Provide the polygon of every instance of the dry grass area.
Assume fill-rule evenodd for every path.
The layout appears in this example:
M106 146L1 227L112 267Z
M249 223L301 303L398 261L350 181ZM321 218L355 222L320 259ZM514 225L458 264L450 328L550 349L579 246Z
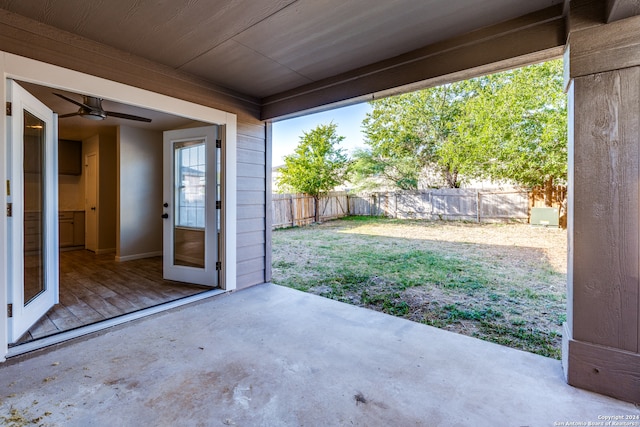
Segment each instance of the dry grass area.
M561 326L565 319L566 269L566 230L538 228L523 224L483 224L456 222L399 220L366 217L352 217L318 225L273 231L273 282L316 294L517 348L556 358L560 358Z

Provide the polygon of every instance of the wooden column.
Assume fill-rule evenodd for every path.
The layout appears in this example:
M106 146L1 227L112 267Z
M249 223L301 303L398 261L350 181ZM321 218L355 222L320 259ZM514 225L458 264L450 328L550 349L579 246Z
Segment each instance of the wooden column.
M568 314L563 337L563 366L569 384L635 403L640 403L640 185L640 17L633 17L605 25L582 17L572 4L570 22L576 23L571 28L568 53L569 101L569 201Z

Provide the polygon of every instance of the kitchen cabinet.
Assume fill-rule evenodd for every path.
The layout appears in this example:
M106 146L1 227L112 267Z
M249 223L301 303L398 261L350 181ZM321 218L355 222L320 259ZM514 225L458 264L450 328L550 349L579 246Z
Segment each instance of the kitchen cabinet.
M58 142L58 173L62 175L82 175L82 141L66 140L60 139Z
M85 242L84 243L85 226L84 211L61 211L59 214L59 244L60 248L79 247L84 246Z

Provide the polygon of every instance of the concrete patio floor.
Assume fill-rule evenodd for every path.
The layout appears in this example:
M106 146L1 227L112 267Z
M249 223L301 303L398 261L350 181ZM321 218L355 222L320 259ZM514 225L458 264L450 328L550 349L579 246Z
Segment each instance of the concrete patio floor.
M552 426L568 422L599 423L602 417L640 414L637 406L567 386L563 380L560 362L275 285L267 284L206 300L116 327L107 331L12 360L0 366L0 420L14 418L16 426L36 419L35 425L84 426L343 426Z

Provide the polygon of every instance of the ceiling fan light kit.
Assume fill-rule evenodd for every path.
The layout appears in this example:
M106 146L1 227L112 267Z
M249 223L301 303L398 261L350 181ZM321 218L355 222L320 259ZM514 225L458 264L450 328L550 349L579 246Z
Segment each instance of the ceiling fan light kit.
M144 122L150 123L152 119L118 112L106 111L102 108L102 98L94 97L83 95L83 101L82 103L75 100L64 95L54 92L55 95L65 100L78 106L79 110L74 113L60 115L59 118L64 118L76 116L82 117L86 119L98 121L103 120L108 117L113 117Z

